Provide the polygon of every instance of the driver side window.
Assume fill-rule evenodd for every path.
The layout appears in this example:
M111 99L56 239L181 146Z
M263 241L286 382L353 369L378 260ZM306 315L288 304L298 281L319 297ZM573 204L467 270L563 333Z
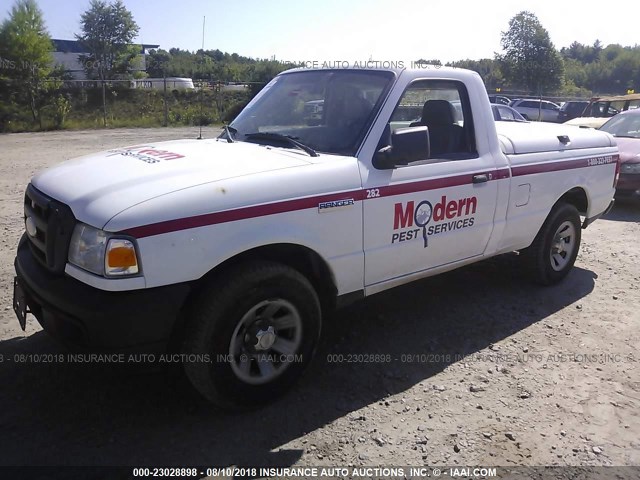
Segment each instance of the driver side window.
M418 80L408 86L393 113L385 133L385 137L380 142L382 146L390 144L390 139L393 132L400 128L415 127L427 127L429 132L430 154L431 159L452 159L472 158L476 156L472 117L468 96L465 86L461 82L446 80Z

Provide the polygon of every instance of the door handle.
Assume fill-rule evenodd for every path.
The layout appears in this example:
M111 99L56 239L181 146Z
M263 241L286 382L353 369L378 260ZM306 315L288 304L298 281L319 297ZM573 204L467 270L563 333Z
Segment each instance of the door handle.
M476 184L488 182L489 178L487 174L477 174L472 177L472 183Z

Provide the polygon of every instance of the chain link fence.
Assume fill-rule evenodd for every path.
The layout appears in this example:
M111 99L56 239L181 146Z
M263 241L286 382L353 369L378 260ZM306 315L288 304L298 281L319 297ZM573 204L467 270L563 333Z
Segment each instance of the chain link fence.
M115 127L202 126L230 122L265 83L249 82L238 82L231 84L213 80L202 81L185 78L152 78L132 80L47 80L32 84L0 78L0 132L14 132L68 128L73 129ZM525 98L548 100L556 103L590 99L503 89L499 91L488 90L488 95L506 97L510 99Z
M69 128L143 127L217 124L231 121L263 85L253 82L224 83L217 81L192 81L188 79L168 79L115 80L50 80L32 84L15 81L0 80L0 132L12 132Z

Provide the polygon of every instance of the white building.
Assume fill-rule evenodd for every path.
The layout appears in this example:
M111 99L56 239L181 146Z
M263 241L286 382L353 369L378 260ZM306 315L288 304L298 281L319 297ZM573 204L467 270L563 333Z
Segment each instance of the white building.
M71 74L72 78L76 80L86 80L87 78L80 60L80 55L88 55L79 42L75 40L69 40L53 39L54 49L53 55L55 64L63 66L67 72ZM154 45L142 44L140 52L140 63L134 67L134 70L146 71L146 55L148 50L158 48L160 45Z

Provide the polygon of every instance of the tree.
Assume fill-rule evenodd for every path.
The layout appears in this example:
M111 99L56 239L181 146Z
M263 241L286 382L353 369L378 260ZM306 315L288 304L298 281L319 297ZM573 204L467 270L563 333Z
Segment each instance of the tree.
M18 97L18 101L29 105L34 122L38 122L42 129L42 123L41 110L46 100L47 85L45 81L52 71L53 63L52 51L53 47L51 40L45 26L42 13L35 0L17 0L11 10L10 16L0 27L0 56L2 60L4 73Z
M146 70L150 77L164 77L166 74L168 66L173 56L168 52L162 49L157 50L151 50L147 56L146 61Z
M442 66L442 62L438 59L434 59L426 60L422 58L418 60L413 62L412 63L416 65L420 65L424 66L427 65Z
M523 87L529 90L539 92L558 89L562 85L563 77L563 62L550 39L548 32L543 27L535 15L530 12L524 11L519 13L510 20L508 30L502 33L501 44L504 54L496 56L500 63L505 79L516 86Z
M634 89L640 76L640 55L629 49L626 49L618 55L612 63L612 70L610 80L614 86L614 91L625 93L629 89Z
M131 68L131 63L140 52L140 48L130 44L139 32L139 28L131 13L124 5L121 0L117 0L110 5L106 0L91 0L89 9L81 15L81 24L82 34L75 37L89 54L80 58L88 77L104 80L113 78L117 75L129 72Z
M447 63L447 66L472 70L477 72L482 78L488 90L492 90L497 87L501 87L504 80L498 62L492 59L485 59L475 60L468 59Z
M587 85L587 75L584 66L584 64L577 60L572 58L569 58L564 61L565 67L565 80L569 85L569 83L573 84L577 86L583 86Z

